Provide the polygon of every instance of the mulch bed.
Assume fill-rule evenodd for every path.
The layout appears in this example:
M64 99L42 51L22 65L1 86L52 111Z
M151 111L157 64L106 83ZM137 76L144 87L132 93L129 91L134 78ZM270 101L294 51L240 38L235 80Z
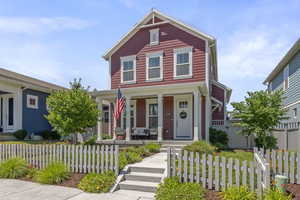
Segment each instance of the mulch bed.
M292 194L294 198L292 199L295 200L300 200L300 185L296 184L287 184L285 187L288 193Z
M59 186L72 187L77 188L77 185L80 183L81 179L87 174L76 173L72 173L69 179L65 181L60 184L58 184Z
M58 186L63 186L68 187L77 188L78 183L79 184L81 180L86 174L78 173L71 173L69 179L59 184L55 184ZM33 182L37 182L34 180L29 178L23 177L25 178L21 178L21 180Z
M221 193L219 192L217 192L213 190L206 190L205 193L205 200L222 200Z

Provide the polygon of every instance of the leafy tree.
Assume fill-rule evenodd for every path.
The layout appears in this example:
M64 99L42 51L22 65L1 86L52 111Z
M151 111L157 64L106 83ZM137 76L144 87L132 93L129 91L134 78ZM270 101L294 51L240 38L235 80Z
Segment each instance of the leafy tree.
M88 92L89 88L84 88L81 84L81 79L76 79L72 82L70 82L70 90L63 90L57 91L51 94L47 99L47 104L49 108L49 113L46 117L52 126L60 135L65 136L76 133L82 133L86 132L86 129L94 127L97 123L99 114L100 114L96 103L92 98Z
M279 90L274 92L264 91L248 92L248 97L245 97L245 101L232 103L233 108L232 115L235 119L240 119L235 123L242 128L240 133L248 136L254 133L258 142L260 147L269 148L274 148L276 145L276 141L274 145L274 140L270 139L271 136L270 133L273 127L277 125L281 120L285 119L286 109L282 109L283 91Z

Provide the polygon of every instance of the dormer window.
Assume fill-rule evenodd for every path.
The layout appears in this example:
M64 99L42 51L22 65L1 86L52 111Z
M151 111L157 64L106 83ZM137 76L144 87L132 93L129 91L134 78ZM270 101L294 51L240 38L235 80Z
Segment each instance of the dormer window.
M126 57L121 57L121 83L134 83L136 80L136 57L134 56L128 56Z
M150 30L150 45L155 45L159 44L159 29L154 29Z

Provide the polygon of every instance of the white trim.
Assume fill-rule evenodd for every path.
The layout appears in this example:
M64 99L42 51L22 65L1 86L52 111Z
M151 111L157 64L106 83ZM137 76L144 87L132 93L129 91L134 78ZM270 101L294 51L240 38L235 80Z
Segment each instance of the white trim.
M27 97L27 101L26 102L27 108L38 109L39 108L38 104L39 106L39 100L38 96L27 94L26 99ZM31 105L30 103L30 99L34 99L35 101L35 105Z
M300 103L300 100L296 101L285 106L282 108L288 108L295 105Z
M150 42L149 41L150 46L157 45L159 44L160 40L160 33L159 28L157 28L149 30L149 40ZM152 34L157 34L157 41L151 41L152 39Z
M121 65L121 83L124 84L136 83L136 57L137 56L134 55L130 56L120 57ZM125 81L123 79L123 72L124 74L123 66L123 62L127 62L125 61L133 61L133 69L131 70L127 70L124 72L129 71L133 71L133 80Z
M146 99L146 128L149 129L149 105L152 104L157 104L158 106L158 99L152 98L154 99Z
M191 78L193 74L193 47L189 46L190 47L177 48L173 50L173 62L174 60L173 67L173 75L174 79L177 78ZM184 53L188 53L189 57L189 74L183 75L177 75L177 69L176 71L177 63L177 54L182 54Z
M160 52L156 52L146 53L146 81L162 81L163 79L163 51L158 51ZM159 68L160 70L160 77L158 78L149 78L149 58L153 58L154 57L159 57L160 62L160 66L153 68L150 69L154 69Z

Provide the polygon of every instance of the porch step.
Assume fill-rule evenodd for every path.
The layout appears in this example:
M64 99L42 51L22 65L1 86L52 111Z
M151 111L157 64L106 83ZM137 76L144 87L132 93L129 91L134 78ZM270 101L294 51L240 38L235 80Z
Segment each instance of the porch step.
M161 174L163 173L165 169L163 168L146 167L143 167L131 166L129 170L131 171L129 172L134 172L149 173L156 173Z
M174 152L175 150L175 153L179 153L183 148L172 148ZM166 147L162 147L160 150L160 152L167 152L168 148L169 147L164 148Z
M144 192L150 192L155 193L159 184L159 183L150 182L140 181L125 180L119 184L119 188L122 190L132 190Z
M155 173L148 173L136 172L132 172L130 173L125 175L125 179L127 180L136 181L155 182L158 183L161 181L162 175L163 174Z

